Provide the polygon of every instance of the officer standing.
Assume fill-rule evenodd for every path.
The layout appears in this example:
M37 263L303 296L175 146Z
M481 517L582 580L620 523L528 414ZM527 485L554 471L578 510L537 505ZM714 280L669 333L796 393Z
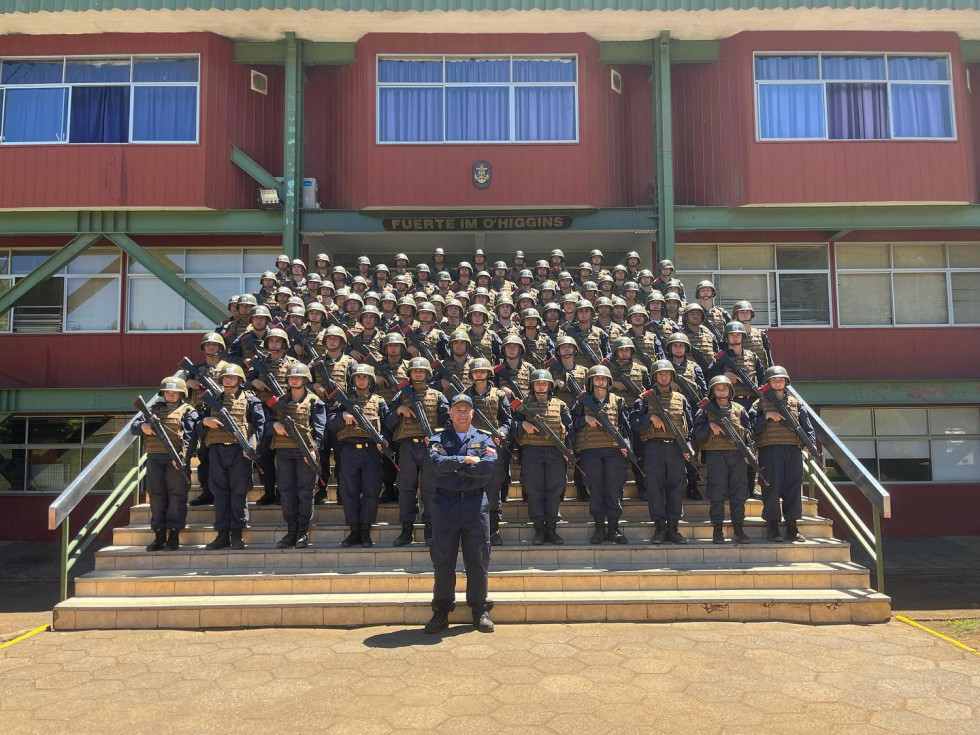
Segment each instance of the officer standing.
M764 375L769 388L766 401L755 400L750 414L759 454L759 462L770 485L763 490L763 519L768 522L767 539L778 543L784 540L779 531L780 501L782 505L782 516L786 523L785 539L792 542L806 540L798 530L797 522L802 516L802 490L803 470L801 444L798 435L787 426L780 411L770 401L777 401L785 406L811 441L815 441L815 433L808 413L798 400L785 391L791 377L783 366L771 366Z
M223 358L226 347L224 339L218 332L209 332L203 336L200 348L205 360L195 366L204 372L218 384L221 370L227 364ZM210 489L208 476L209 466L209 455L208 448L203 443L199 443L197 454L199 462L198 469L198 480L202 490L198 497L188 503L189 506L200 506L212 504L214 499ZM195 379L188 379L185 384L191 392L190 402L198 409L203 405L203 395L202 384Z
M495 626L488 615L493 603L488 601L488 571L491 552L488 502L485 491L491 480L498 455L491 438L471 426L474 413L473 400L463 393L453 397L450 412L451 426L429 438L428 456L434 472L435 487L432 499L432 535L430 554L434 569L433 616L425 627L425 632L434 634L448 627L448 615L455 607L455 587L457 555L461 545L466 576L466 600L471 609L473 624L481 632L493 632Z
M282 512L287 525L287 534L277 544L277 548L305 548L310 545L309 530L313 515L313 496L317 478L316 470L309 462L301 448L290 435L281 419L269 422L267 431L271 436L271 447L275 452L276 479L281 498ZM326 421L326 405L307 387L312 380L309 368L302 363L288 365L286 372L287 392L278 402L295 424L309 451L316 457L316 448L322 440Z
M147 457L145 485L150 501L151 527L155 534L154 541L146 547L146 551L158 551L165 547L173 552L179 548L179 532L186 527L187 501L190 486L189 477L190 460L197 447L196 425L199 415L186 400L188 396L187 386L182 378L171 376L162 380L158 394L164 399L149 408L160 421L172 444L183 459L186 470L179 469L161 440L154 433L151 425L140 418L133 424L132 433L145 435L144 447Z
M506 497L506 492L509 481L510 450L509 450L512 416L504 391L493 386L490 380L492 369L490 361L484 358L475 358L470 364L468 370L472 384L466 388L465 393L471 397L475 405L493 425L501 437L492 439L498 456L487 492L490 517L490 543L494 546L502 546L502 539L499 533L499 523L502 517L502 499ZM481 426L481 430L488 428Z

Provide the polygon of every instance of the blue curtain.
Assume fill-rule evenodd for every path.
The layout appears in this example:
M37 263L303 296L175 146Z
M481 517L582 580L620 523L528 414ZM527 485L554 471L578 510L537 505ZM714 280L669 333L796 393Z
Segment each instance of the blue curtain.
M472 60L447 60L446 67L446 83L506 83L510 81L510 60L489 59L481 60L474 59Z
M866 80L885 81L885 71L884 56L869 57L823 56L823 78L829 80L833 79L848 80Z
M888 139L889 135L886 84L882 83L835 83L827 84L828 136L832 139Z
M133 141L194 141L196 137L197 107L197 87L161 86L136 86L133 90Z
M443 82L442 71L442 61L437 61L380 60L378 66L378 81L382 83L439 83Z
M128 142L129 132L129 98L130 86L91 87L72 87L70 143L111 143Z
M198 82L198 58L177 58L175 59L135 59L133 67L133 82Z
M378 139L382 142L441 142L443 138L443 105L441 88L381 88L379 92L378 117Z
M522 141L571 141L576 139L576 121L574 87L516 87L515 98L516 139Z
M131 66L130 59L123 60L115 60L69 61L66 66L66 83L126 83L130 82Z
M509 91L507 87L451 87L446 89L446 139L452 141L505 141L509 139Z
M759 81L800 80L819 80L819 58L815 56L757 56L755 60L755 78Z
M0 84L8 85L13 84L29 84L33 85L46 84L60 84L62 80L63 65L61 61L18 61L4 60L0 69Z
M6 89L3 141L7 143L50 142L64 141L66 137L67 117L67 107L66 103L67 89L63 87L49 88L13 88Z
M776 139L823 138L825 134L825 119L824 96L822 86L818 84L759 84L758 89L760 139Z
M889 80L932 81L944 81L949 79L948 61L946 57L889 57L888 62Z
M952 137L953 133L952 112L950 98L950 88L946 85L891 84L891 98L894 136L919 138Z
M576 62L571 59L515 59L513 63L514 82L576 82Z

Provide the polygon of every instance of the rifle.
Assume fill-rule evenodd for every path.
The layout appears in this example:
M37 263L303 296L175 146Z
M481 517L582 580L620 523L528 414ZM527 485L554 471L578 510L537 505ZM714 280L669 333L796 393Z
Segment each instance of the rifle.
M803 429L784 401L780 401L772 392L771 387L767 384L760 389L760 394L777 408L784 421L797 435L800 440L810 453L812 457L816 458L820 455L815 443ZM761 401L760 408L764 405L765 401Z
M729 417L722 412L717 406L705 398L698 404L699 408L703 409L720 428L727 438L743 456L749 465L756 471L760 484L765 487L769 487L769 483L762 474L762 469L755 455L743 439Z
M137 396L134 402L134 406L142 412L145 420L150 426L155 436L162 442L176 467L182 472L188 472L188 468L183 458L175 447L158 416L153 413L148 406L142 396Z
M298 343L301 344L304 350L311 358L311 362L320 359L321 356L308 338L296 325L290 324L286 330L294 344Z
M680 388L680 392L683 393L688 402L692 406L696 406L700 404L702 398L695 390L694 386L692 386L685 376L675 373L676 377L676 382Z
M465 387L458 377L454 375L446 369L441 361L436 361L432 366L440 375L450 383L455 391L460 394L465 393ZM486 427L491 436L502 444L504 443L504 438L495 426L474 401L474 410L476 418L480 420Z
M574 329L566 330L566 334L570 335L576 342L581 353L595 365L600 364L604 358L600 358L584 338L580 329L576 325Z
M347 346L350 351L356 351L360 353L363 346L363 340L360 336L355 334L341 322L334 311L328 311L328 320L334 325L343 330L347 341ZM359 346L356 349L354 346L355 344Z
M720 349L714 356L714 360L720 362L731 370L752 394L761 401L764 401L764 397L755 383L747 374L742 367L737 364L726 354L724 349Z
M706 371L710 365L711 361L706 354L691 341L689 339L690 345L690 352L695 361L702 369ZM683 330L681 330L682 334Z
M224 392L203 369L199 368L185 356L180 363L179 367L195 377L204 387L205 392L202 396L202 401L208 406L221 422L225 430L232 434L248 458L257 465L258 457L256 452L241 429L227 410L220 401L220 397ZM259 467L260 475L263 471Z
M521 401L525 400L525 395L511 375L510 369L505 365L507 364L503 362L493 368L493 372L505 381L511 389L515 397Z
M592 411L604 430L616 443L618 447L626 452L626 457L635 467L641 476L645 476L639 459L632 450L629 443L613 425L602 406L598 404L594 397L586 392L581 392L577 398L584 406Z
M412 387L408 379L397 384L397 390L400 390L409 400L412 405L411 408L416 421L421 427L427 438L433 435L433 431L421 401Z
M249 367L254 366L268 386L274 397L269 399L266 404L285 427L289 436L303 454L304 460L319 476L321 469L317 458L303 437L294 419L285 411L289 396L269 369L264 358L258 356L249 361Z
M607 366L613 374L614 378L619 380L634 397L638 397L644 392L641 388L635 384L631 378L626 373L618 364L611 360L605 359L600 364Z
M426 358L431 363L437 361L431 350L419 334L418 330L411 327L406 327L400 331L409 339L419 352L420 356Z
M631 339L634 345L634 351L646 368L652 372L654 360L645 352L643 345L643 339L642 334L639 338L632 334L632 328L624 334ZM646 329L646 324L641 327L645 333Z
M382 360L369 351L366 357L366 362L374 367L377 372L393 391L397 391L401 381L395 376L391 369L387 360Z
M709 313L709 310L705 309L705 318L703 323L709 330L720 344L724 341L722 337L718 332L714 325Z
M585 474L578 465L574 452L568 449L564 443L549 425L545 419L536 413L519 398L515 398L510 407L512 411L522 411L528 418L545 436L556 450L558 450L566 461L572 464L584 476Z
M682 453L690 455L686 462L689 468L694 470L700 481L701 477L695 460L696 454L688 439L681 430L672 414L663 408L656 393L656 389L651 389L641 394L640 398L644 400L650 411L658 416L681 449Z
M527 336L520 336L521 339L524 346L524 353L527 357L529 361L535 369L543 368L544 363L538 360L535 353L534 343L529 343Z

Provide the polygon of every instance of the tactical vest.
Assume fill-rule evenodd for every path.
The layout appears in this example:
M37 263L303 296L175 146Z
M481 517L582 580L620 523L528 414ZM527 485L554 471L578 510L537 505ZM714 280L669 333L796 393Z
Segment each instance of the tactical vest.
M517 385L521 392L525 396L530 396L530 375L533 367L527 362L521 359L521 366L518 370L511 369L504 363L505 366L504 370L509 370L510 377ZM501 377L498 384L505 386L509 384Z
M442 362L441 364L445 371L459 379L463 384L465 388L471 384L472 380L469 374L469 367L472 362L472 358L466 356L462 362L455 359L449 359Z
M577 341L581 340L590 346L595 354L601 360L604 356L601 350L601 339L604 334L603 330L599 327L593 325L588 331L580 333ZM576 357L576 363L584 366L588 368L596 364L589 358L584 355L580 347L579 353ZM569 334L575 335L575 331L569 331ZM571 328L573 330L577 329L577 325Z
M728 355L735 363L739 365L751 380L755 381L755 367L756 357L754 353L748 349L743 348L741 357L731 354ZM741 399L754 395L749 388L743 385L741 379L734 382L734 398Z
M681 378L685 379L693 391L697 394L701 395L701 391L698 385L696 377L694 361L689 359L685 358L683 363L679 364L675 362L671 362L679 379Z
M717 435L710 431L708 440L700 449L707 451L715 450L722 451L737 451L737 447L729 440L723 432ZM732 424L743 440L748 444L748 438L744 429L741 424L741 417L745 410L739 403L729 400L729 412L721 409L723 413L727 413ZM713 419L709 414L709 421Z
M608 326L603 326L597 322L597 326L605 332L609 338L610 342L624 335L624 331L621 326L614 321L611 320Z
M443 318L438 324L438 328L445 334L449 334L458 329L463 327L461 320L458 320L454 322L447 318Z
M618 448L617 442L605 431L601 424L592 429L587 422L581 430L576 432L575 443L575 451L579 452L587 449L610 448ZM613 426L618 428L619 414L622 409L623 399L615 394L609 394L608 399L603 407L606 414ZM585 408L585 415L595 417L596 413L589 408Z
M198 363L196 367L206 374L209 377L221 388L220 373L224 367L230 364L224 360L220 360L213 366L208 366L206 362ZM191 392L190 400L190 404L198 408L204 405L203 397L206 392L203 388Z
M656 399L652 395L646 399L648 403L652 400L658 400L662 408L671 414L684 436L688 437L689 431L683 406L684 402L683 395L675 390L668 393L656 393ZM662 429L655 429L653 424L648 419L639 435L640 441L646 441L652 439L674 439L673 435L667 430L666 426ZM658 415L652 410L648 407L649 415Z
M696 333L685 327L680 331L688 337L693 349L699 350L709 361L714 353L713 350L714 339L707 327L700 324Z
M617 361L613 364L622 371L642 392L648 383L648 370L637 359L632 358L629 365L624 365ZM617 379L616 371L611 371L613 374L613 382Z
M260 353L264 355L269 353L261 346L268 331L264 332L261 336L257 335L251 325L243 333L241 342L243 359L248 360ZM256 349L253 349L253 343ZM246 338L248 335L251 339Z
M429 423L433 431L438 431L441 425L438 419L438 410L439 400L442 394L434 389L426 388L423 394L417 394L422 405ZM401 415L393 435L393 441L401 441L408 438L419 437L424 437L425 435L414 416L407 418ZM412 403L404 394L400 404L413 409Z
M471 339L471 352L492 361L494 360L492 350L494 333L489 328L485 327L481 336L478 338L470 326L467 330Z
M766 421L765 422L765 430L760 434L756 434L756 447L774 445L791 445L800 446L799 438L793 430L789 428L785 421ZM800 404L792 395L786 395L785 404L796 421L799 422ZM778 408L769 400L761 401L756 400L754 408L759 411L771 411L778 412Z
M368 421L380 435L381 427L380 413L384 400L380 395L371 393L366 396L362 396L355 391L350 397L355 404L359 407ZM355 422L349 425L345 425L336 433L340 441L357 438L367 438L367 433Z
M657 337L653 332L645 331L638 337L635 331L632 327L623 334L634 342L634 352L638 355L641 351L645 356L651 360L655 360L657 353Z
M318 331L314 331L308 326L302 332L310 344L316 351L318 355L323 356L326 352L325 343L327 328L322 326ZM312 360L312 355L306 354L306 357Z
M656 331L662 342L665 342L668 337L678 330L676 323L665 316L660 322L661 323L651 325L650 329Z
M724 333L724 328L726 323L724 310L719 306L714 306L707 310L706 311L706 318L710 320L720 336Z
M269 358L266 362L269 372L274 376L281 387L288 392L289 388L286 378L286 372L291 365L302 364L292 357L286 356L280 360L276 360ZM256 391L256 396L264 403L274 396L270 390ZM257 379L262 380L262 376L260 374Z
M497 332L501 339L510 334L519 334L519 327L511 321L503 322L495 318L490 327L491 331Z
M490 386L488 392L484 395L480 396L472 386L467 388L466 392L473 399L475 407L481 411L493 425L493 429L500 429L497 419L498 411L501 400L505 400L505 395L502 390ZM483 423L478 419L474 419L475 423Z
M763 339L765 331L751 326L751 330L748 336L748 345L761 362L764 370L771 367L764 345Z
M327 367L331 378L336 385L343 389L346 387L348 373L352 366L358 364L350 355L344 354L335 360L327 356L324 357L324 363Z
M294 420L300 433L309 448L313 446L310 416L313 405L319 400L315 394L308 392L300 401L294 401L290 398L286 403L286 414ZM271 449L296 449L299 445L289 436L281 436L276 432L272 438ZM281 420L276 415L275 420Z
M352 347L361 353L370 352L377 355L381 350L381 341L384 337L384 333L380 329L376 327L370 337L365 335L363 327L359 327L359 329L354 331L355 336L357 337L360 344L360 350L356 344Z
M223 392L220 399L220 403L228 412L246 437L250 436L251 430L248 424L246 411L251 394L243 390L239 390L237 394L230 397L227 392ZM205 445L209 447L216 444L236 444L236 438L224 428L208 428L205 437ZM220 420L220 417L212 413L212 417Z
M150 408L162 423L165 431L178 453L182 453L183 447L181 422L187 413L194 410L192 405L185 403L179 403L172 410L164 400ZM144 434L144 451L148 454L164 454L168 452L163 442L156 435L150 436Z
M436 359L439 358L437 347L444 334L444 333L439 327L435 326L424 334L420 334L421 341L425 344ZM412 340L408 339L409 346L414 346Z
M561 364L552 367L551 371L556 380L567 381L568 375L571 375L579 389L584 389L587 374L587 370L584 366L576 364L571 370L566 370ZM573 394L567 386L560 389L556 389L555 396L564 402L570 408L575 402L578 396Z
M387 382L381 375L381 371L376 368L376 391L388 404L393 398L397 389L390 386ZM390 369L394 377L399 383L408 379L407 362L403 360L399 360L394 364L386 360L381 364Z
M526 337L526 332L522 329L519 334L525 346L525 353L530 361L542 365L548 360L548 337L540 329L536 338L532 339Z
M547 403L540 402L532 396L524 404L525 408L521 411L525 415L532 413L543 418L556 435L564 442L566 431L561 419L561 411L564 405L561 401L554 397L550 398ZM542 446L552 446L551 441L539 430L534 433L522 432L517 443L521 446L533 445Z
M232 320L223 334L226 344L229 344L239 336L249 329L250 325L250 319L237 318Z

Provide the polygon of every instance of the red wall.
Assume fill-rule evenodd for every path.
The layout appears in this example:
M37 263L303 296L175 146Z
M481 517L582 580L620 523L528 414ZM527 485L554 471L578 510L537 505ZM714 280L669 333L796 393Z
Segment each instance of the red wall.
M211 34L112 34L61 36L5 36L4 55L112 55L136 53L201 53L200 143L183 145L68 145L37 145L0 147L0 170L18 172L18 186L0 186L0 208L191 207L221 209L254 206L256 185L228 160L232 142L274 173L281 174L282 146L282 69L256 67L270 75L271 95L263 96L249 90L249 68L234 64L234 43Z
M678 65L673 70L676 193L679 204L740 206L744 204L901 201L975 202L977 190L966 69L961 59L959 38L953 33L833 32L745 32L720 42L720 61L712 64ZM753 53L759 51L945 52L951 55L958 141L867 141L755 142Z
M557 35L428 35L368 34L357 43L355 64L341 68L316 67L307 72L304 173L319 179L321 204L326 208L359 209L366 207L441 206L479 207L573 205L599 207L650 203L646 182L653 173L652 154L645 140L632 150L628 136L639 126L652 138L652 115L647 77L634 71L623 75L623 95L611 91L609 67L599 62L598 42L583 34ZM579 58L579 143L550 145L376 145L375 140L375 109L376 57L378 53L480 54L485 53L577 53ZM477 190L472 184L472 164L481 159L491 164L492 184L485 190Z

